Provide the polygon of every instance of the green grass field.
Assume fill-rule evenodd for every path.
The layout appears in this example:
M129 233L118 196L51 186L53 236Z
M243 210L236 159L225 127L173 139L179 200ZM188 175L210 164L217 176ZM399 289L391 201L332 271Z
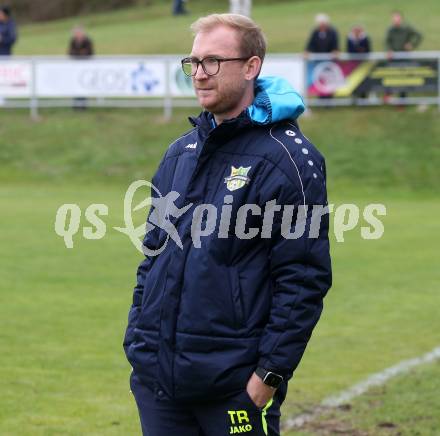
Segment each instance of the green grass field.
M296 436L309 436L320 434L376 435L380 436L395 435L409 436L420 435L439 435L440 420L437 412L440 408L440 398L438 394L440 386L440 366L438 362L433 364L415 369L405 376L401 376L392 380L385 386L372 389L351 404L345 404L337 409L322 416L320 420L306 425L304 431L292 433Z
M157 110L90 110L79 114L68 109L42 110L40 122L31 122L26 111L0 111L0 350L0 436L37 435L136 435L140 433L136 409L128 387L129 368L121 346L138 262L141 257L127 237L112 229L123 224L123 197L129 184L140 177L149 180L168 143L189 127L185 117L195 110L175 110L171 123L165 123ZM337 243L332 235L334 284L325 302L325 311L305 355L290 384L289 394L282 411L286 418L311 409L329 395L334 394L399 361L424 354L440 344L438 242L440 204L438 190L440 175L439 113L433 107L423 114L410 107L401 112L391 108L314 110L311 117L301 119L302 130L326 155L330 203L355 203L361 207L371 202L386 204L385 233L381 240L366 241L360 237L360 226L346 234L345 243ZM330 412L298 432L286 432L286 436L338 434L359 435L437 435L440 429L439 364L432 364L415 370L363 395L346 407ZM148 8L84 17L103 53L186 52L191 44L185 29L193 17L169 18L169 5L158 4ZM300 50L314 13L327 9L341 26L360 20L378 31L385 26L391 6L378 1L318 0L310 1L280 2L269 7L256 3L255 16L267 30L274 51ZM79 232L74 238L74 248L69 250L54 230L55 212L63 203L77 203L83 211L92 203L108 204L107 235L101 240L85 240ZM64 53L66 34L76 19L23 27L17 53ZM427 0L425 9L407 0L398 4L427 35L423 48L435 49L434 36L440 4ZM204 11L212 7L195 1L190 4L193 11ZM289 42L281 29L292 22L292 38ZM144 220L145 211L135 216L138 225Z
M123 223L122 204L124 193L130 182L140 177L150 178L152 170L172 133L144 123L155 118L142 112L96 111L89 115L60 112L47 113L43 122L33 125L33 137L23 126L29 124L25 113L14 115L14 135L22 138L10 151L10 160L2 165L11 180L2 177L0 192L2 235L0 258L2 267L0 316L3 321L0 344L4 350L0 374L2 398L0 434L16 435L83 434L137 434L136 411L127 389L128 366L123 356L121 344L136 266L140 257L128 239L111 228ZM319 111L303 122L305 134L324 145L328 162L330 201L337 205L352 202L361 206L371 202L381 202L387 206L384 237L377 241L361 240L359 227L347 234L344 244L333 241L334 285L326 301L325 312L293 381L284 409L285 415L294 415L318 403L321 399L403 359L419 355L438 345L438 282L436 230L440 204L434 191L402 182L402 176L392 175L393 153L388 149L377 168L372 158L384 145L374 136L363 155L370 166L350 164L355 159L356 129L346 129L343 139L325 145L323 125L331 126L331 117L347 119L360 113L340 109L339 114ZM74 237L74 249L68 250L54 231L55 210L63 203L77 203L84 210L90 203L106 203L109 207L106 238L97 241L85 240L79 234ZM431 183L435 184L436 146L427 142L429 160L416 152L414 159L403 159L402 172L423 179L424 165L432 169ZM413 114L389 113L390 131L399 130L402 117L412 118ZM388 147L405 156L405 141L390 135ZM112 129L99 129L99 123L111 126L117 121L123 126L120 139ZM364 115L367 132L379 114L368 110L374 115L371 121ZM2 138L13 136L5 126L13 126L12 122L2 126ZM45 122L61 133L51 136ZM158 137L141 139L154 130ZM36 147L32 154L26 147L32 142ZM379 183L374 181L374 167L378 172ZM101 132L94 141L94 129ZM414 421L415 428L425 421ZM73 134L79 124L83 130ZM134 162L142 154L141 164ZM338 138L336 131L328 137ZM380 173L387 168L387 176Z

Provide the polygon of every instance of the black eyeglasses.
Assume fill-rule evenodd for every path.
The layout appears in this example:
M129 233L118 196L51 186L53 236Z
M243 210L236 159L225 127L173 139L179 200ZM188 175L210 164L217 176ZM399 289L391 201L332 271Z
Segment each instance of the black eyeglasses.
M250 57L224 58L219 58L210 56L200 60L194 57L188 57L181 60L182 69L186 76L192 77L196 75L199 65L201 64L204 72L209 76L213 76L219 73L221 62L236 61L247 61Z

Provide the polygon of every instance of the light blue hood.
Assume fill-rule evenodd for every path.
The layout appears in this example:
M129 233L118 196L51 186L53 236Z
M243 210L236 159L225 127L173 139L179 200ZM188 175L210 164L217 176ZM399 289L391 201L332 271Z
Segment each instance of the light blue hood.
M254 124L265 125L275 123L284 120L290 119L290 120L298 118L305 111L305 105L302 98L292 87L288 81L280 77L269 76L256 79L255 86L255 98L252 104L247 109L249 116Z

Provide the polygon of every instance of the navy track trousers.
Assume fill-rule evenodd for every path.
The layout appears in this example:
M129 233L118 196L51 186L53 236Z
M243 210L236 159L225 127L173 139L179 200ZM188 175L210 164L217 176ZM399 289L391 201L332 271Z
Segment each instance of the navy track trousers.
M176 402L170 399L158 400L151 390L141 382L133 371L130 377L130 386L138 407L143 436L224 436L232 434L242 434L246 436L280 436L280 407L286 395L287 387L284 383L277 390L272 400L263 408L258 408L253 402L245 390L227 399L192 404Z

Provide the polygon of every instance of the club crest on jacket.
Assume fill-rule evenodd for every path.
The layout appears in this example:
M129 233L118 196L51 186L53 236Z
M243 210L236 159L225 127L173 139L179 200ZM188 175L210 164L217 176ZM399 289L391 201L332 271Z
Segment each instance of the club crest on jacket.
M225 179L226 186L229 191L234 191L243 187L249 183L250 179L247 175L252 166L246 167L241 166L237 168L231 165L231 174L227 177Z

